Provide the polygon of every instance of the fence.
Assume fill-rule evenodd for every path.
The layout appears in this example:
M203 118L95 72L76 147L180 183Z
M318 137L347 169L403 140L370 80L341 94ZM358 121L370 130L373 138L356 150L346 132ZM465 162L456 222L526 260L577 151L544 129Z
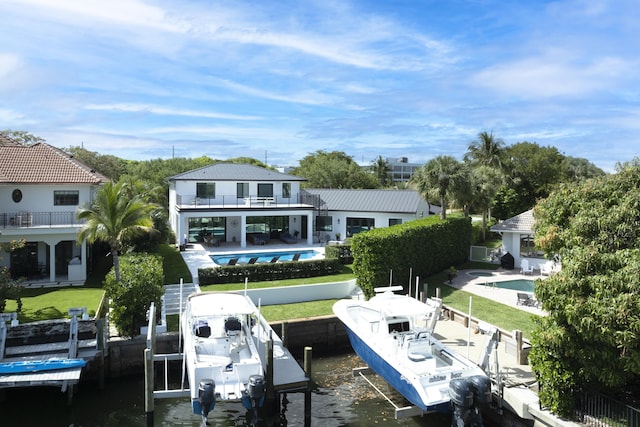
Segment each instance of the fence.
M612 398L598 393L585 393L579 399L576 406L576 414L578 418L585 426L602 427L640 427L640 409L635 408Z

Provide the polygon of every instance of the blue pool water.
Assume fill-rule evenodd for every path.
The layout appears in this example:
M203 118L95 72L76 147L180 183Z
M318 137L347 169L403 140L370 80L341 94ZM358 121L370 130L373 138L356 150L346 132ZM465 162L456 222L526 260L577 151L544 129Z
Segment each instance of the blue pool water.
M317 251L311 249L309 250L279 251L247 253L228 253L217 255L210 255L213 262L219 265L227 265L231 259L238 258L237 264L243 264L248 263L251 258L257 257L257 263L261 263L270 262L274 257L279 256L278 261L291 261L295 254L300 254L299 260L307 260L321 254Z
M494 285L500 288L505 289L517 290L517 291L533 293L534 291L534 280L518 279L515 280L501 281L493 283L491 281L488 285Z

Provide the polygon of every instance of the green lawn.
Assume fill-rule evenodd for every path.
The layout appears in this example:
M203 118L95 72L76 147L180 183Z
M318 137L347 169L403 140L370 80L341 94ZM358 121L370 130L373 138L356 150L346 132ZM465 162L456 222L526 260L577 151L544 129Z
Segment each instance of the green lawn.
M94 314L101 300L103 292L101 285L105 272L110 266L109 260L104 260L102 268L96 268L87 281L87 286L81 287L37 289L24 289L23 294L23 313L18 317L21 322L27 322L65 317L69 308L86 306L90 314ZM526 312L473 294L473 304L472 315L508 331L515 329L522 330L525 337L530 337L534 324L533 316ZM262 307L262 312L266 319L272 322L290 319L331 315L334 300L317 301ZM444 304L464 313L468 312L470 294L447 285L447 272L443 271L427 278L429 296L434 296L436 287L440 287ZM178 283L180 278L184 278L185 282L191 281L191 275L178 250L168 245L163 245L160 252L164 259L165 283ZM248 283L250 288L259 288L298 285L350 280L354 278L352 267L346 264L341 273L336 275L292 280L253 282ZM203 291L217 291L244 290L244 283L202 286ZM469 262L456 267L460 269L497 269L498 265L475 262ZM177 330L177 317L168 321L170 330ZM16 311L15 301L8 300L6 311Z

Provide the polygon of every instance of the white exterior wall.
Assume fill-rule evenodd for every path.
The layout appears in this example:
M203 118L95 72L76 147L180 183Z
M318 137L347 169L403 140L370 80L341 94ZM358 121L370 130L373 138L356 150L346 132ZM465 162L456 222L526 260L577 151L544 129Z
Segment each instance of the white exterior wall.
M70 213L72 218L75 218L75 212L78 207L90 202L94 191L99 187L86 184L67 184L63 185L43 184L9 184L0 186L0 215L5 214L9 219L14 213L28 212L32 214L31 225L24 227L14 227L9 224L4 228L0 229L0 242L7 242L22 239L28 242L38 243L38 264L49 264L49 282L56 282L61 279L55 270L55 246L61 242L66 241L76 242L80 225L71 223L59 224L49 222L46 213ZM87 263L86 248L86 242L80 246L76 244L72 245L72 258L79 257L80 265L70 266L73 273L67 280L78 281L86 280ZM58 206L54 205L54 191L78 191L79 204L75 206L69 205ZM10 254L0 251L0 266L10 267ZM22 200L18 203L13 201L12 194L15 189L19 189L22 193ZM49 245L49 260L46 259L46 249Z

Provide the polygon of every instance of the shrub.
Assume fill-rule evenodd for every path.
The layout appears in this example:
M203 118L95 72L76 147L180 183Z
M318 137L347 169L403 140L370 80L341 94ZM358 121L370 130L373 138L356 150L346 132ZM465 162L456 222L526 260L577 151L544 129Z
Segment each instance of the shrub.
M139 335L140 327L145 326L147 322L146 315L151 303L154 301L159 318L161 310L161 298L163 294L163 288L162 257L146 254L128 254L120 257L120 268L121 278L120 282L116 282L113 268L107 275L105 279L105 292L110 301L111 313L110 318L121 336L132 337Z
M376 229L354 235L352 241L351 249L354 259L353 265L358 284L368 298L374 295L374 287L385 286L389 283L390 271L394 277L408 278L411 271L413 277L417 276L425 278L450 266L460 264L467 259L471 240L471 223L470 218L453 217L442 220L435 216L391 227Z
M242 282L247 278L251 281L262 281L292 279L296 278L313 277L335 274L341 273L342 267L340 260L336 258L327 258L319 260L295 261L287 262L248 264L229 266L222 266L197 269L200 285L232 283Z
M341 244L337 245L331 245L325 247L325 258L336 258L340 260L341 264L353 264L353 257L351 253L351 248L350 244Z

